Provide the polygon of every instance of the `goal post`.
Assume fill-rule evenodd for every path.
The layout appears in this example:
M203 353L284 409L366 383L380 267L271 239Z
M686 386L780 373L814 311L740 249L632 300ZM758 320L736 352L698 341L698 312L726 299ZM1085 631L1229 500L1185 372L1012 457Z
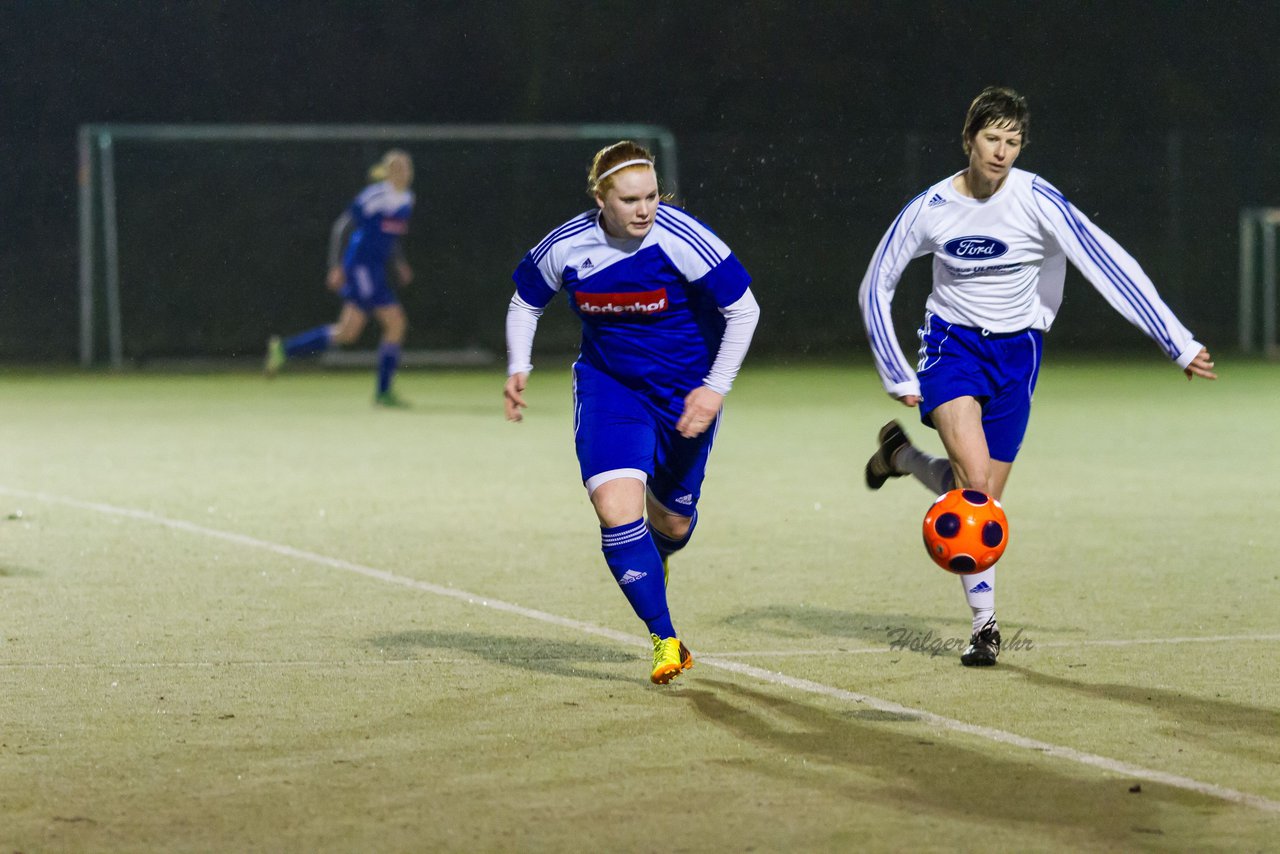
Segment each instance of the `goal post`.
M655 124L399 124L277 125L87 124L80 127L78 137L78 199L80 335L80 363L87 367L99 359L104 328L106 361L114 368L123 367L126 357L125 322L121 300L131 284L121 273L121 227L120 198L136 188L118 180L118 156L122 144L191 145L194 149L209 144L240 146L254 143L290 147L299 153L319 142L408 147L432 143L460 144L467 146L591 141L600 143L627 138L655 147L664 191L678 193L678 161L675 137L667 128ZM429 202L453 209L487 204L483 198L440 198L427 191ZM573 152L573 168L580 170L583 165L581 151ZM247 207L254 205L252 197L234 201ZM539 223L540 227L551 228L558 219ZM352 183L348 199L360 189ZM563 210L566 219L573 210Z
M1241 210L1239 223L1240 239L1239 296L1238 328L1240 350L1245 353L1261 351L1266 357L1273 359L1280 358L1280 343L1277 336L1277 229L1280 225L1280 207L1250 207ZM1255 315L1260 315L1260 324L1255 324Z

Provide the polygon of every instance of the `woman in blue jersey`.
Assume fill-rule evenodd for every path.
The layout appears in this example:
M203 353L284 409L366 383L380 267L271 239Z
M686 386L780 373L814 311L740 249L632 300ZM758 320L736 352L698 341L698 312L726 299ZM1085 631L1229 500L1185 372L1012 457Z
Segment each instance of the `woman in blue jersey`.
M581 476L599 520L605 562L638 616L647 624L654 650L651 682L665 685L694 662L676 631L668 610L665 581L667 557L687 544L696 523L700 491L721 408L747 351L760 313L745 269L716 235L687 213L660 200L653 155L633 141L621 141L596 153L588 174L588 192L596 205L553 230L525 256L513 275L517 287L507 312L508 378L504 390L506 417L521 421L535 331L543 308L562 290L582 323L581 354L573 366L575 441Z
M919 407L922 422L938 431L948 457L932 457L913 446L896 420L880 428L878 448L865 467L866 485L875 491L888 479L912 474L936 494L958 487L975 489L1000 499L1025 433L1042 353L1042 340L1061 303L1066 263L1069 259L1118 312L1154 340L1188 377L1216 379L1210 354L1176 318L1135 260L1042 177L1013 167L1028 138L1029 112L1026 100L1011 89L990 86L971 103L961 136L969 167L934 185L908 203L881 240L859 289L859 301L875 361L887 393L908 407ZM933 254L933 288L927 300L918 367L914 371L899 346L889 309L895 290L909 260ZM994 601L995 568L960 578L972 613L973 635L960 660L966 666L994 666L1001 645Z
M378 321L382 329L374 404L392 407L407 405L392 391L392 382L398 365L407 323L406 316L388 279L388 265L392 266L401 286L409 284L413 272L402 255L399 238L406 233L415 198L410 188L413 178L413 164L408 152L393 148L369 171L373 183L365 188L335 222L331 232L327 286L342 297L343 305L337 321L299 333L284 340L274 335L268 342L265 369L268 375L275 375L288 358L318 354L333 346L350 344L359 338L371 313Z

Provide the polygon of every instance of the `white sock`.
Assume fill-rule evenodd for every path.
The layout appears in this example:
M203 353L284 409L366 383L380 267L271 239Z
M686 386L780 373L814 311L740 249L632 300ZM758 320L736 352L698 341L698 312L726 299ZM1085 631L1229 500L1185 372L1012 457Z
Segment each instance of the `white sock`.
M995 614L994 597L995 569L993 567L978 573L960 577L967 601L973 613L973 632L978 633Z
M904 445L894 456L892 463L896 469L911 474L919 480L937 496L955 488L955 478L949 459L942 457L935 457L925 453L911 445Z

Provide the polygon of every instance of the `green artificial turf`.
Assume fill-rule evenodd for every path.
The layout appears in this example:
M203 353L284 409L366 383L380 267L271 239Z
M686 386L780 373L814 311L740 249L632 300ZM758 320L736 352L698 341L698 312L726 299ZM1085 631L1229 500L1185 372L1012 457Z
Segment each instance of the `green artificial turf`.
M1275 534L1280 498L1280 367L1220 361L1221 381L1189 383L1159 359L1051 364L1042 374L1028 437L1004 497L1012 539L997 572L998 611L1007 646L995 669L962 669L956 647L970 632L961 583L927 560L918 527L932 496L907 478L868 493L861 472L880 424L897 416L920 446L937 452L938 438L884 394L868 369L748 365L728 401L691 546L672 560L671 614L699 663L669 687L650 686L644 631L603 566L596 525L573 460L568 373L552 362L532 374L524 423L503 422L500 372L405 372L399 387L415 408L390 412L370 406L372 379L362 373L286 373L272 382L244 373L196 375L6 372L0 384L0 851L436 851L1267 850L1280 830L1279 566Z

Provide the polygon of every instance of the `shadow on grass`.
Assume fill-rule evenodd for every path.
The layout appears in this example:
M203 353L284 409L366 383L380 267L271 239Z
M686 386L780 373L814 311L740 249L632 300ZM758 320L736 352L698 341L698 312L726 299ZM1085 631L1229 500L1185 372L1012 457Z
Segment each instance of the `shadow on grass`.
M876 614L849 612L820 607L776 605L749 609L725 618L723 623L735 628L789 638L826 638L851 640L874 645L887 645L892 638L892 632L901 629L914 633L923 633L942 625L960 621L906 614Z
M971 632L971 623L964 613L951 618L910 614L895 614L852 612L814 606L770 605L744 611L725 618L724 623L732 627L782 638L823 639L838 643L850 641L864 645L888 647L902 651L933 656L939 654L958 655L967 643ZM1027 632L1047 631L1042 627L1020 625L1012 635L1004 625L1007 643L1013 640L1012 649L1033 649L1034 641Z
M1129 704L1141 708L1143 718L1150 711L1174 726L1179 739L1194 739L1210 749L1229 752L1258 761L1267 761L1266 754L1270 754L1270 762L1280 762L1280 749L1275 742L1275 735L1280 732L1280 710L1255 707L1228 701L1211 699L1167 689L1130 684L1090 683L1048 674L1001 662L1001 669L1018 675L1038 686L1070 691L1089 698Z
M834 711L705 676L679 693L706 721L766 750L769 758L722 760L793 786L844 787L852 805L868 799L868 790L889 809L914 813L923 819L940 814L972 818L979 825L1006 826L1013 830L1033 828L1062 844L1081 848L1142 847L1168 832L1180 839L1187 828L1169 823L1171 811L1179 812L1189 827L1198 827L1207 812L1230 807L1217 799L1146 781L1134 792L1134 780L1010 753L1010 747L974 743L960 734L920 728L907 717ZM857 778L844 783L832 769L853 773Z
M0 564L0 577L35 577L41 575L38 571L23 567Z
M637 682L635 673L618 673L618 664L633 668L643 657L613 644L595 644L590 642L465 632L410 631L377 636L370 639L372 644L393 654L410 656L421 650L447 650L476 657L492 663L545 674L610 681Z

